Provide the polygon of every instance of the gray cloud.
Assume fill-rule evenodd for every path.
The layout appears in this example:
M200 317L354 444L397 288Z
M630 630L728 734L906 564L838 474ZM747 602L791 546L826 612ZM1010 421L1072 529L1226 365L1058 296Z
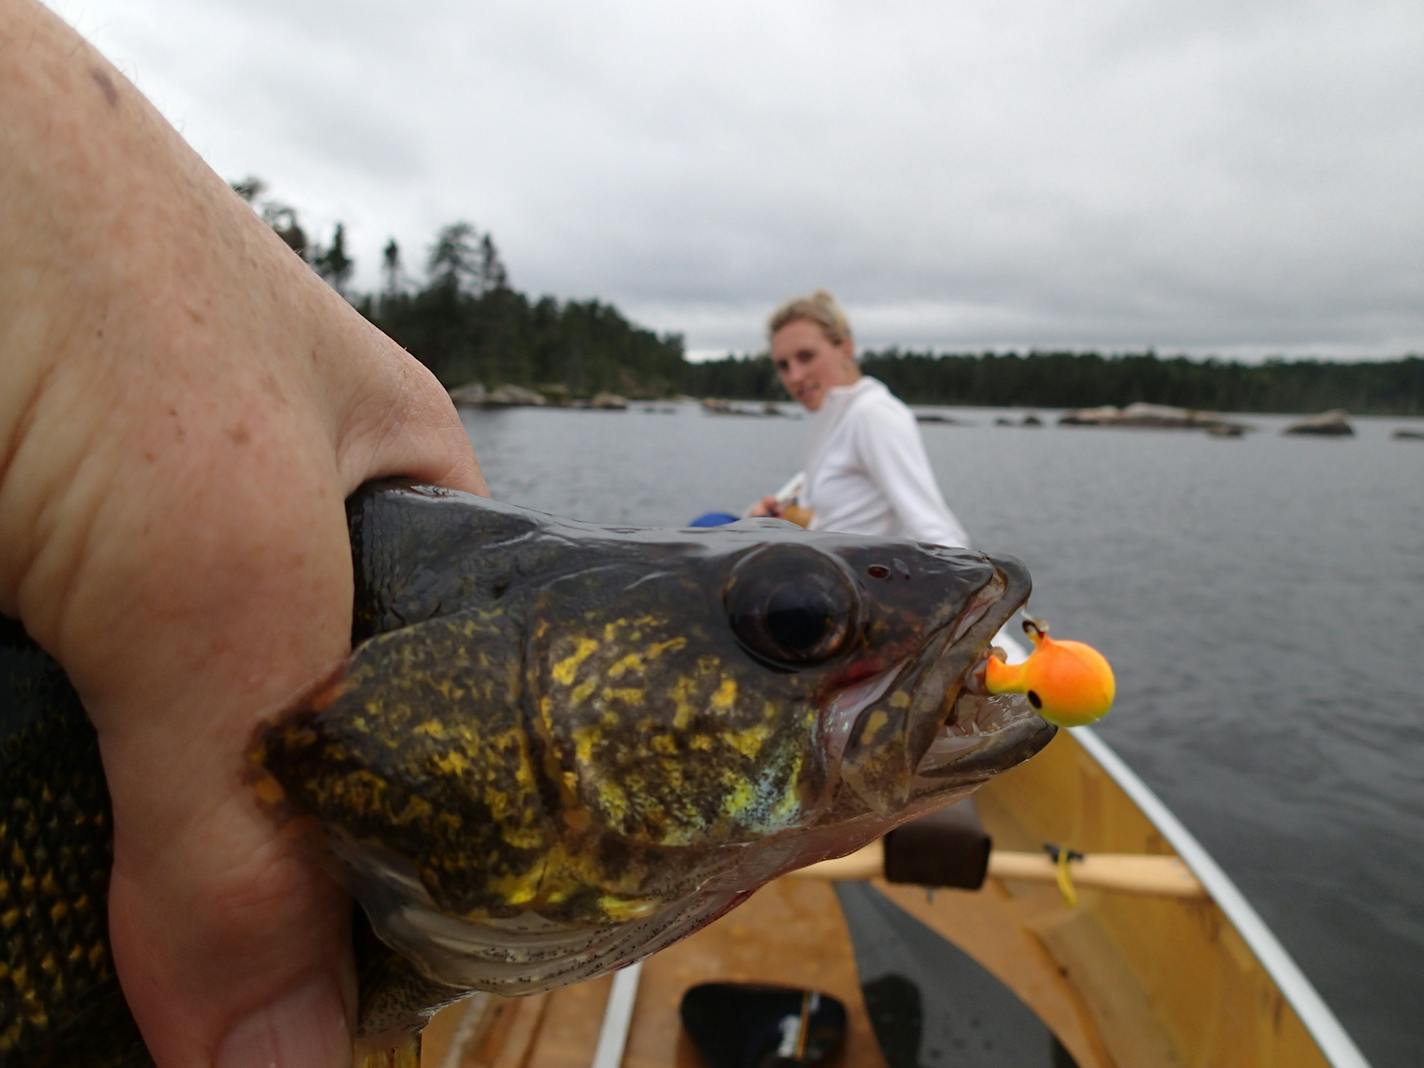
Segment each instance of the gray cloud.
M1144 4L1109 0L1085 4L723 3L710 10L658 3L426 3L401 10L387 3L296 0L174 6L151 0L63 0L55 5L139 84L224 177L261 174L321 232L343 219L369 286L387 236L395 234L415 266L440 224L464 217L493 232L518 286L530 292L609 299L654 329L682 331L693 351L757 349L767 308L787 294L825 284L844 298L864 345L1138 347L1258 356L1273 353L1381 355L1424 350L1424 210L1416 190L1424 165L1424 10L1416 2Z

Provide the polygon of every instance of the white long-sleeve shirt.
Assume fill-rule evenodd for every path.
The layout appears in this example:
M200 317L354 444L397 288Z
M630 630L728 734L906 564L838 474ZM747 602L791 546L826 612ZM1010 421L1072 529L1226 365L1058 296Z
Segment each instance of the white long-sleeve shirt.
M913 413L879 381L864 375L855 384L829 389L820 409L813 414L803 502L814 511L810 529L897 536L948 546L969 546L968 534L950 510L936 482Z

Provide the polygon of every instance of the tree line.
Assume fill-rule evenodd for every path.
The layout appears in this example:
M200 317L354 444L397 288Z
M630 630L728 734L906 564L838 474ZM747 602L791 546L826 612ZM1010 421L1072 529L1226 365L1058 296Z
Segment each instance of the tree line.
M328 244L311 238L292 207L271 197L261 179L249 178L231 185L296 253L372 322L426 365L448 389L469 383L565 389L577 397L608 390L639 397L666 397L682 391L687 363L681 334L659 334L629 321L615 306L600 300L560 300L550 295L533 299L513 287L492 235L463 220L441 227L414 275L398 242L392 237L383 249L378 292L353 292L354 262L346 249L344 225L337 223Z
M262 180L250 178L231 185L291 248L372 322L422 361L449 388L472 382L561 389L583 397L606 389L634 397L711 396L745 400L777 400L785 397L765 354L734 355L712 361L688 362L681 334L654 332L629 321L609 302L528 296L514 288L492 236L461 220L442 227L424 256L419 278L412 275L401 246L391 238L383 249L380 289L368 294L351 290L355 264L346 248L344 227L338 222L326 244L311 239L292 207L270 196ZM1357 414L1424 415L1424 359L1417 355L1387 361L1267 360L1257 365L1211 358L1161 357L1153 351L1118 353L1053 351L959 353L889 349L861 352L861 366L910 403L1061 409L1146 402L1211 411L1308 412L1340 407Z
M1416 355L1385 361L1345 361L1268 359L1258 365L1212 358L1162 357L1153 352L1103 354L1098 352L1055 351L956 353L891 349L861 352L861 367L910 403L1009 407L1076 408L1146 402L1209 411L1301 413L1341 408L1357 414L1424 415L1424 359ZM691 365L684 381L690 393L753 399L774 399L784 396L766 356L737 356Z

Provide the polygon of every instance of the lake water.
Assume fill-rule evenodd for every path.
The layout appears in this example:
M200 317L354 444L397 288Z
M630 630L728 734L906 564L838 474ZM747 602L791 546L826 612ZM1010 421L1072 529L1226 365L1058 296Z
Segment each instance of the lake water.
M1424 442L1390 439L1394 427L1424 428L1420 421L1356 419L1354 439L1282 437L1283 417L1245 417L1259 430L1239 440L1172 431L997 427L994 409L936 409L966 425L924 424L925 443L949 502L979 546L1027 561L1036 582L1032 608L1061 634L1094 643L1112 659L1119 680L1118 704L1098 730L1214 854L1300 964L1376 1068L1413 1068L1421 1062L1424 1020L1424 705L1419 682L1424 643ZM687 404L671 412L467 411L463 414L495 497L592 522L677 526L706 511L737 511L800 468L806 420L711 416Z

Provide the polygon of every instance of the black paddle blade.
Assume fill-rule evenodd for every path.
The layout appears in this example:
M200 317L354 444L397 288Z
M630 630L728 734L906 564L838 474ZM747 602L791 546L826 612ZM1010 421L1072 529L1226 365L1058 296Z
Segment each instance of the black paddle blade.
M790 1066L826 1064L843 1046L848 1018L843 1003L828 994L793 987L727 982L709 982L689 987L680 1003L681 1023L709 1068L786 1068Z
M1075 1061L1037 1016L1011 990L964 952L905 912L867 883L839 882L835 887L852 939L866 1010L889 1068L1077 1068Z

